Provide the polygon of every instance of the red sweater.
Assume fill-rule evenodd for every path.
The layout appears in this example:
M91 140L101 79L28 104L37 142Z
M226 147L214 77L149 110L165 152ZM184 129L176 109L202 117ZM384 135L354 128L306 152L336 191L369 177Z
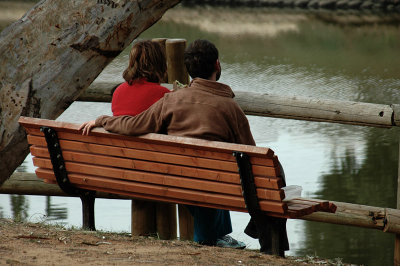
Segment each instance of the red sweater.
M170 92L167 88L161 86L157 83L153 83L149 82L144 79L141 79L134 82L130 85L126 82L125 82L118 86L113 95L112 100L112 112L114 116L127 115L134 116L144 111L157 101L165 95L163 94Z

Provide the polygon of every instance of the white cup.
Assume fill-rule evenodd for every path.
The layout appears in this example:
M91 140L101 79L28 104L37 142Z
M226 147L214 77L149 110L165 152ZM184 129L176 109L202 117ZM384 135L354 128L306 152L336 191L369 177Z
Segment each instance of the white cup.
M296 198L301 197L302 189L302 187L297 185L291 185L281 188L283 189L285 193L285 197L284 200L288 200Z

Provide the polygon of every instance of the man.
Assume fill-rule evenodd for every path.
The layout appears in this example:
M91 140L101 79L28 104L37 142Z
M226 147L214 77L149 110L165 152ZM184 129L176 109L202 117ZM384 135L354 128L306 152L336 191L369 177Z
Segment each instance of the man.
M206 40L195 40L186 50L184 56L185 64L189 74L193 79L188 87L166 95L147 110L136 116L121 116L117 117L103 116L99 117L94 121L84 123L81 127L83 134L88 134L93 127L101 126L109 131L127 135L139 135L152 132L217 141L251 145L255 145L246 116L238 105L233 99L234 95L230 87L217 81L221 74L221 68L218 56L218 50L212 43ZM191 206L187 206L194 217L194 240L199 243L207 245L215 245L225 247L244 248L245 244L228 236L232 231L231 221L229 211ZM256 231L253 235L258 236Z

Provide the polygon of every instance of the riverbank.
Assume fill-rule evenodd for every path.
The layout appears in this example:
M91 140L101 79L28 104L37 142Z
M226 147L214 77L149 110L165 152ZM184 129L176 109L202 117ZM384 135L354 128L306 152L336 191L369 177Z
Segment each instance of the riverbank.
M15 222L9 219L0 219L0 233L2 237L0 244L0 265L6 264L13 265L73 265L129 265L145 264L150 265L320 265L343 265L339 259L331 261L310 257L303 258L297 257L288 257L284 259L279 257L262 254L254 250L241 250L204 246L199 245L193 242L175 240L167 241L146 237L133 238L128 234L104 232L96 231L96 232L71 229L40 223L23 223Z

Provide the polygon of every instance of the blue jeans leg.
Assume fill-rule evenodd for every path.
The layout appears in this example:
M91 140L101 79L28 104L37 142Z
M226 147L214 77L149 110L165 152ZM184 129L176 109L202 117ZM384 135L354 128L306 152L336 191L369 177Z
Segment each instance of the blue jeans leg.
M225 210L216 209L194 206L187 206L187 207L194 218L194 241L204 244L208 244L212 245L215 244L216 240L221 237L231 233L232 231L232 227L230 215L229 211Z

